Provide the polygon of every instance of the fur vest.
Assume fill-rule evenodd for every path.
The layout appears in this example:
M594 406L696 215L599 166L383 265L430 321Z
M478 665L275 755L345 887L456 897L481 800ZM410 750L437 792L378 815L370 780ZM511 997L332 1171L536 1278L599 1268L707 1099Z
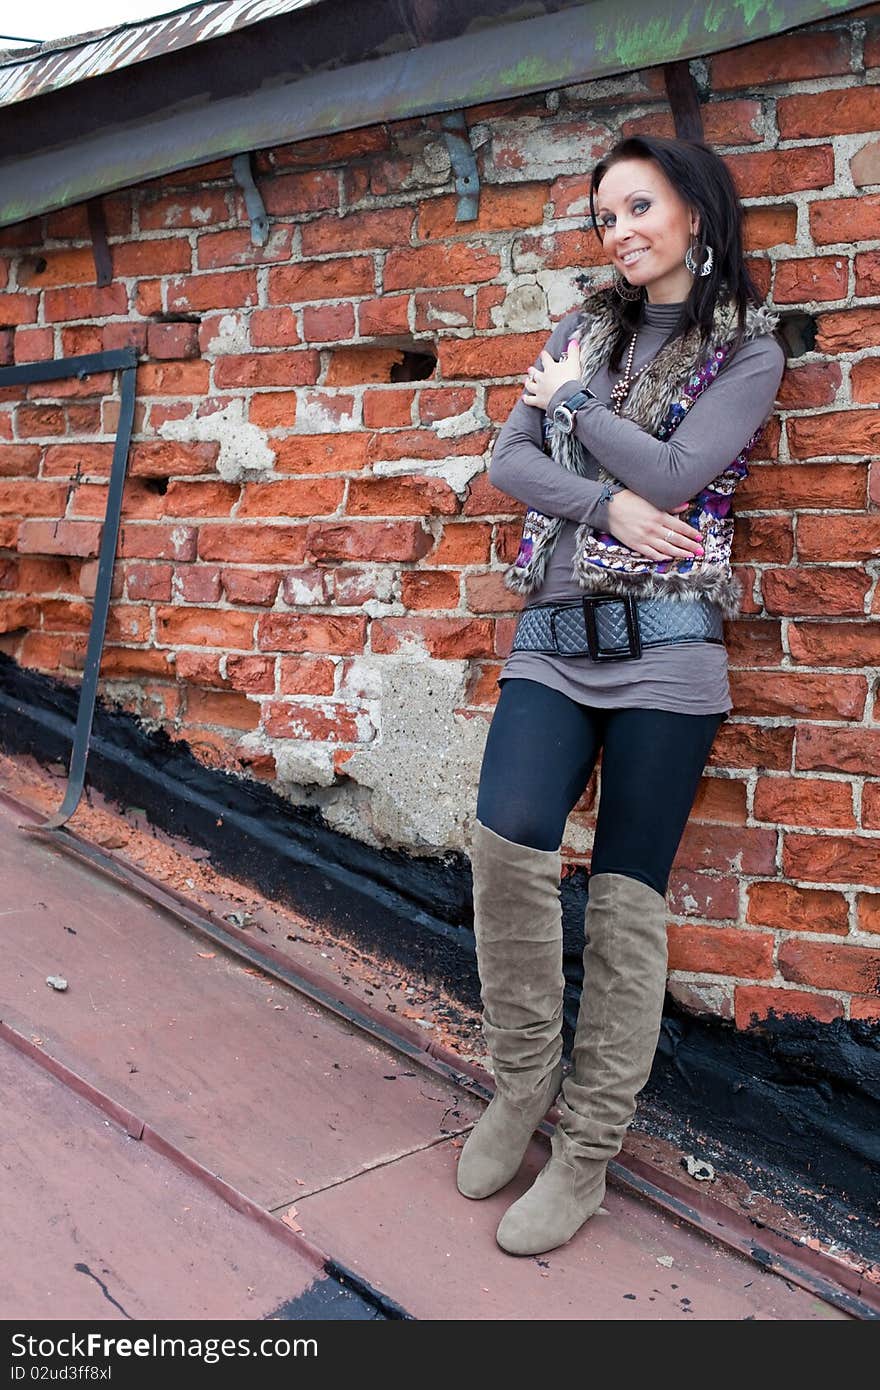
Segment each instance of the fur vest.
M732 496L739 481L748 474L747 460L771 414L772 409L736 458L677 514L701 533L705 555L653 561L621 543L613 536L581 522L576 533L572 577L584 592L688 600L703 597L719 604L726 618L738 615L742 588L730 564L733 533ZM710 387L730 350L736 331L736 306L719 295L709 342L703 346L696 328L664 345L639 375L623 407L622 414L659 439L668 439L702 392ZM504 573L504 585L516 593L530 593L539 587L564 522L530 508L526 514L517 558ZM615 321L609 304L610 288L591 295L584 303L583 317L574 335L580 342L581 381L586 386L599 368L608 361L615 335ZM551 457L573 471L588 476L583 448L574 434L565 435L547 421L545 431ZM779 316L766 305L747 308L744 341L775 331ZM599 479L607 482L613 476L600 465Z

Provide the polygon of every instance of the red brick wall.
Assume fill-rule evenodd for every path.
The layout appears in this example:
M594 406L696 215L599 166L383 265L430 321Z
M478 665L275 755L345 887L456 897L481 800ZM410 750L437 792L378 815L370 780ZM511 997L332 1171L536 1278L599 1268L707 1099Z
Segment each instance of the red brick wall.
M674 133L659 69L468 111L482 178L479 221L456 225L447 158L435 120L417 120L259 152L254 167L273 224L267 246L254 248L228 160L106 197L114 282L98 290L83 206L0 230L0 360L22 362L133 344L141 351L136 421L101 690L214 763L273 780L279 751L294 741L325 757L325 784L341 776L352 753L382 744L382 707L362 679L364 664L426 657L467 662L467 693L448 721L489 718L517 607L500 576L516 550L521 508L489 485L484 471L493 432L517 397L519 376L556 320L579 301L578 274L605 278L595 237L583 230L586 167L622 132ZM708 139L726 156L746 202L750 267L778 307L816 314L817 350L789 367L780 395L781 410L738 496L737 558L747 594L743 619L728 626L736 714L720 734L670 881L671 987L686 1004L746 1023L772 1006L829 1018L880 1019L880 719L880 591L876 587L880 357L880 144L877 91L880 78L880 5L695 63ZM73 680L82 667L117 410L110 375L0 393L0 644L21 663ZM408 338L438 351L439 367L429 380L391 383L390 372ZM596 787L591 785L569 822L568 858L587 859Z

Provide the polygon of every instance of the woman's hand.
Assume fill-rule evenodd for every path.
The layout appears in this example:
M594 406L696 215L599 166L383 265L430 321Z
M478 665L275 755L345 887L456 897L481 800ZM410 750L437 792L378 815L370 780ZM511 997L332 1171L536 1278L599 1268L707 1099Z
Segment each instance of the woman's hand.
M577 339L570 339L565 356L558 361L545 350L541 354L541 366L531 366L523 379L525 384L523 403L545 409L557 390L568 382L580 382L581 373L579 347Z
M625 545L653 560L662 560L672 557L690 557L703 555L702 534L675 514L687 507L689 503L684 503L668 512L660 510L634 492L625 489L614 494L607 505L610 532Z

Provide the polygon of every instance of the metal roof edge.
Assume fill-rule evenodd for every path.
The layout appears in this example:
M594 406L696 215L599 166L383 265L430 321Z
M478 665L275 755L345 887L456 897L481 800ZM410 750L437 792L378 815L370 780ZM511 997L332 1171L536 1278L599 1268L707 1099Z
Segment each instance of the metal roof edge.
M592 0L591 4L492 28L492 44L479 43L471 33L237 96L217 100L132 125L121 124L52 150L0 162L0 226L216 159L355 128L494 101L717 52L862 7L847 0L784 0L784 21L780 22L783 0L754 0L750 6L695 7L692 0L668 0L664 15L645 23L642 0Z

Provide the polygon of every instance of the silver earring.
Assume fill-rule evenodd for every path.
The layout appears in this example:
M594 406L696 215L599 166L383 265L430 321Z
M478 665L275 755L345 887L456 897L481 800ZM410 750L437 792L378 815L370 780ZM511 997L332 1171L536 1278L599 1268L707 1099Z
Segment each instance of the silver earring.
M612 281L612 288L619 296L623 300L627 302L634 302L642 297L642 288L638 286L633 286L622 276L615 272Z
M702 265L698 268L694 255L694 251L698 243L696 237L693 237L684 258L685 265L689 272L695 276L699 274L704 277L710 274L714 260L714 252L712 247L706 243L705 248L706 258Z

